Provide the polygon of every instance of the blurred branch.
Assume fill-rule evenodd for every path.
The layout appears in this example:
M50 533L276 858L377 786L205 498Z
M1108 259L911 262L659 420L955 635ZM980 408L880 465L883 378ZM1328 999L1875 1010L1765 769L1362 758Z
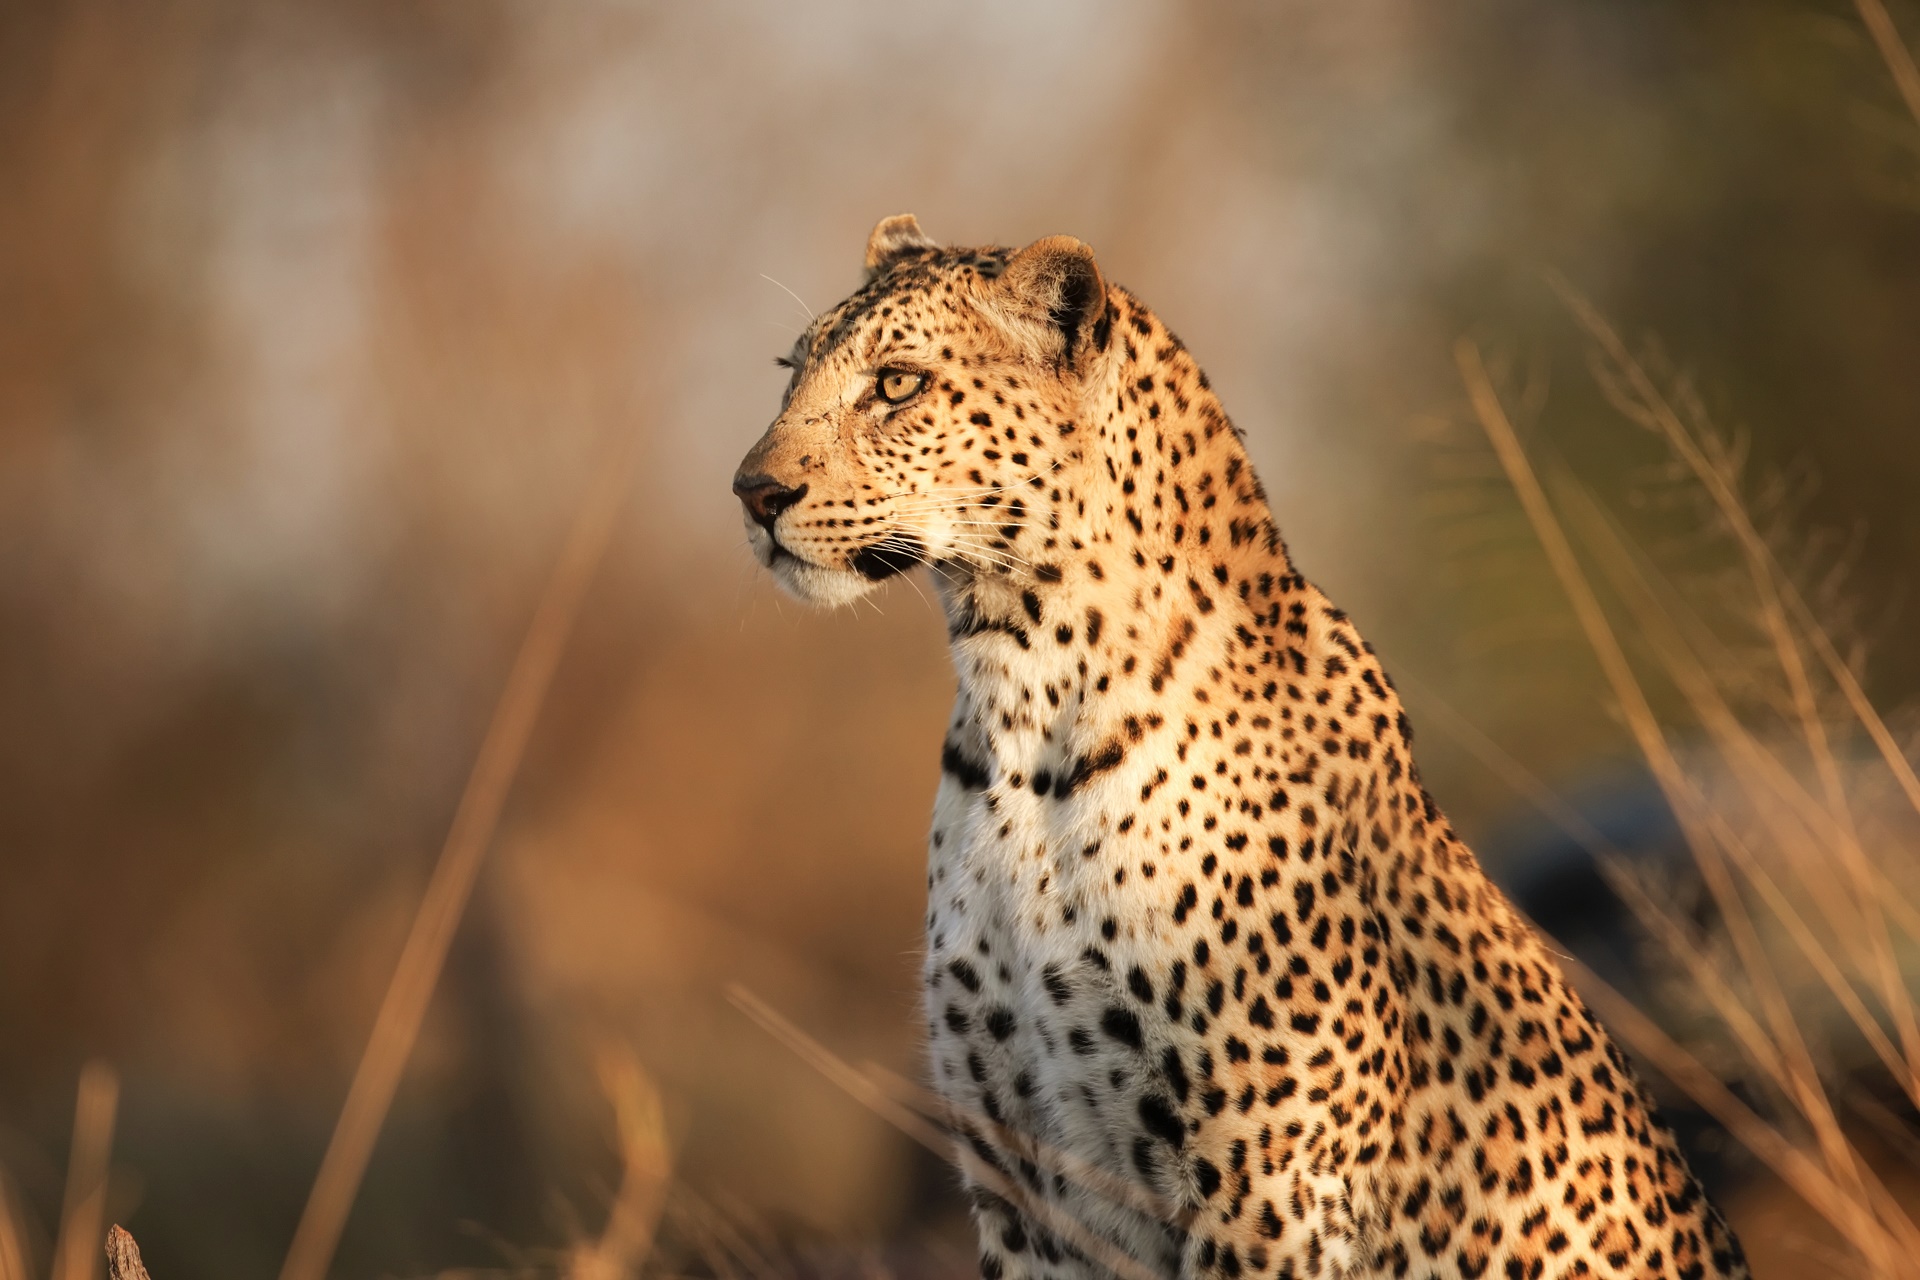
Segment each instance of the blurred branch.
M32 1280L17 1204L10 1184L4 1175L0 1172L0 1280Z
M1882 0L1856 0L1856 6L1884 60L1906 105L1915 118L1920 124L1920 69L1898 32Z
M119 1093L118 1076L106 1062L89 1061L80 1073L60 1231L54 1255L53 1280L92 1280L97 1273L94 1242L101 1238L112 1141Z
M626 428L608 444L508 676L348 1094L282 1269L281 1280L323 1280L411 1051L541 707L588 586L604 554L637 457L639 434Z
M635 1273L651 1248L663 1205L672 1162L658 1090L628 1051L609 1048L602 1052L598 1066L602 1086L613 1106L622 1165L622 1178L600 1238L575 1248L565 1272L568 1280L624 1280Z

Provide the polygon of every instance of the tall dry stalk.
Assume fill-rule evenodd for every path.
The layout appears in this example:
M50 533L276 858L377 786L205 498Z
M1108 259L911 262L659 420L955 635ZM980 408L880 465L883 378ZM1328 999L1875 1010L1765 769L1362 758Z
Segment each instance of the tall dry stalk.
M9 1180L0 1171L0 1280L33 1280L18 1204Z
M595 472L506 681L348 1093L284 1263L279 1280L323 1280L411 1052L512 783L586 591L605 552L637 458L640 437L629 429L616 434Z
M99 1272L105 1225L105 1202L119 1093L118 1075L104 1061L87 1062L80 1073L62 1214L53 1263L53 1280L94 1280Z
M673 1166L661 1100L656 1088L629 1051L604 1049L598 1063L601 1084L614 1110L623 1173L601 1235L574 1248L564 1269L567 1280L630 1280L651 1251Z
M1916 122L1920 124L1920 71L1911 52L1902 39L1883 0L1856 0L1856 7L1893 79L1897 89Z

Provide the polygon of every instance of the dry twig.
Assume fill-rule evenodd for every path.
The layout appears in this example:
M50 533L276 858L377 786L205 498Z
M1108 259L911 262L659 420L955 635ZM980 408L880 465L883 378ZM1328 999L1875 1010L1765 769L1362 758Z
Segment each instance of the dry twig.
M150 1280L134 1238L126 1229L116 1224L108 1230L105 1242L105 1253L107 1260L108 1280Z
M1916 119L1920 123L1920 69L1900 36L1882 0L1856 0L1856 6L1893 78L1903 100Z

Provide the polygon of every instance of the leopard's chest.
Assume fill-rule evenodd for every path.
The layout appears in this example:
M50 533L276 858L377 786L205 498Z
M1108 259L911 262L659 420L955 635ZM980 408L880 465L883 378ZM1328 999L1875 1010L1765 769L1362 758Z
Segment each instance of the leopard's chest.
M970 1051L995 1051L1028 1059L1056 1057L1065 1047L1082 1003L1110 997L1118 988L1106 950L1118 937L1119 919L1131 904L1102 881L1101 860L1080 851L1099 839L1072 808L1034 795L1020 774L1004 774L978 789L947 779L940 789L929 853L927 976L930 1013L939 1027L967 1042Z
M1169 1172L1143 1151L1143 1124L1163 1129L1147 1144L1162 1152L1179 1121L1164 1061L1183 995L1146 981L1173 968L1175 938L1149 927L1178 888L1139 871L1145 846L1138 831L1116 832L1110 804L1035 793L1031 778L1008 770L977 787L949 774L939 791L931 840L925 976L931 1064L936 1086L962 1114L983 1118L994 1130L984 1135L994 1148L1008 1148L1010 1134L1022 1135L1072 1159L1159 1185ZM1115 1230L1158 1231L1128 1219ZM1111 1209L1089 1204L1086 1211L1104 1217ZM1139 1247L1160 1248L1157 1235Z

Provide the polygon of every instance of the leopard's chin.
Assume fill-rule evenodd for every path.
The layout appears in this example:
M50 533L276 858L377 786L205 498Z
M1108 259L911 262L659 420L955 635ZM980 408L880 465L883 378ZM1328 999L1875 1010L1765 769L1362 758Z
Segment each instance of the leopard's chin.
M791 596L804 602L830 608L852 603L873 591L882 580L866 576L849 568L822 566L803 559L776 545L765 562L780 586Z

